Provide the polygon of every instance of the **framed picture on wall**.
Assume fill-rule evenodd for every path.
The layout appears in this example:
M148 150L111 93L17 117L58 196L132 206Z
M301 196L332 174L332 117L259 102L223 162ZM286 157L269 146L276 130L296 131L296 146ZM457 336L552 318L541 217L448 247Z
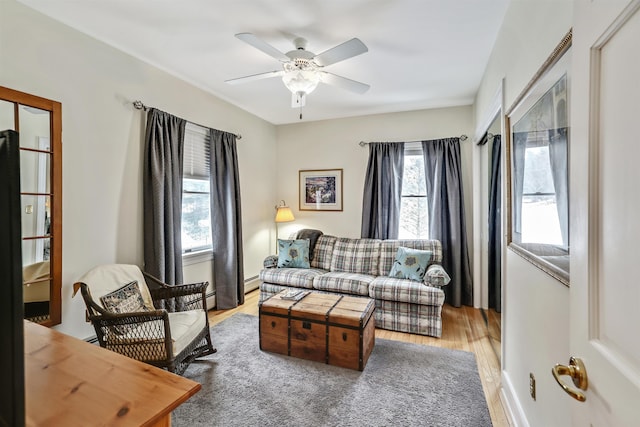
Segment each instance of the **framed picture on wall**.
M343 169L326 169L324 170L299 170L299 210L320 211L343 211L342 180Z

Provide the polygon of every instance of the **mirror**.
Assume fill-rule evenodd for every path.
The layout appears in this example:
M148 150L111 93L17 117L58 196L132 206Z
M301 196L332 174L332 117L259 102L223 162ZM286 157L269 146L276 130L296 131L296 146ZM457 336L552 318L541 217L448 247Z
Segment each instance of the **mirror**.
M482 309L483 315L487 329L487 334L492 348L499 361L501 361L501 323L502 297L502 238L503 234L502 217L502 157L503 153L502 144L502 109L499 107L477 144L480 148L482 192L483 198L481 205L481 249L481 269L483 288L487 291L488 310Z
M6 88L0 86L0 130L9 129L19 132L20 154L21 218L22 244L24 314L27 319L48 326L59 324L61 320L61 247L62 232L61 161L61 103Z
M569 33L548 59L508 114L510 163L510 212L509 247L529 261L564 284L569 286L569 187L568 183L569 145L568 107L570 79L570 55L571 33Z

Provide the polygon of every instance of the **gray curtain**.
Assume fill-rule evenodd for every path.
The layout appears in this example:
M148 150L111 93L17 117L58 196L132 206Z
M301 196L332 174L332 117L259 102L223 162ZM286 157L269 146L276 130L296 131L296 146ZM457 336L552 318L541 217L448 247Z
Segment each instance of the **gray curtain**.
M181 229L183 170L183 152L186 120L155 109L149 109L147 120L143 173L144 253L144 270L170 285L182 284L183 279L182 262Z
M364 186L361 231L362 238L393 239L398 238L402 187L402 180L404 164L404 143L369 143L369 157Z
M501 189L502 175L500 159L501 157L501 136L496 134L493 138L492 149L490 179L489 198L488 221L488 268L489 308L492 308L499 312L501 311L501 258L502 236L501 204L502 200Z
M512 135L514 139L513 144L513 199L513 240L517 242L521 242L522 207L524 183L525 156L528 132L516 132Z
M451 277L451 281L444 289L447 301L451 306L473 305L473 287L470 268L466 230L464 201L462 183L460 149L459 138L449 138L422 142L425 170L426 185L429 215L429 238L441 240L443 250L443 266Z
M567 135L567 128L561 128L549 131L549 153L552 177L556 195L556 201L563 244L567 248L569 244L569 232L568 215L569 211L568 196L568 158Z
M221 309L229 309L244 303L244 278L241 210L241 200L237 158L236 135L210 128L211 151L211 171L210 175L211 183L211 205L212 239L214 258L213 276L215 281L216 295L216 308Z

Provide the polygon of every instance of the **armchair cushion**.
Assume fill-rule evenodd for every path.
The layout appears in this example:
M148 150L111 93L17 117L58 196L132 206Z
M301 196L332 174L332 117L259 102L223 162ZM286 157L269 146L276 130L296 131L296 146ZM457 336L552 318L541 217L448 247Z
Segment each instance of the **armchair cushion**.
M166 359L165 342L164 338L150 333L154 329L142 322L138 325L126 325L131 327L122 334L113 334L105 336L106 349L107 348L138 360L155 361ZM169 323L171 331L172 357L178 356L188 345L190 345L206 325L206 314L201 310L191 310L189 311L168 313Z
M201 309L199 310L192 310L180 312L169 313L169 320L171 331L171 335L173 343L173 350L174 356L181 352L193 341L206 325L207 314Z

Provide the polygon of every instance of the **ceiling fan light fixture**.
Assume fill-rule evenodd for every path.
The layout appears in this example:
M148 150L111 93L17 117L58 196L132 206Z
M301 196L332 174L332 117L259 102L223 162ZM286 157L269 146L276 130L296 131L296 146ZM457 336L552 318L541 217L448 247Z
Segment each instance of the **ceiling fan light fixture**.
M293 93L304 92L302 93L308 94L314 91L318 85L321 79L319 73L312 71L293 71L284 74L282 78L283 82L288 89Z

